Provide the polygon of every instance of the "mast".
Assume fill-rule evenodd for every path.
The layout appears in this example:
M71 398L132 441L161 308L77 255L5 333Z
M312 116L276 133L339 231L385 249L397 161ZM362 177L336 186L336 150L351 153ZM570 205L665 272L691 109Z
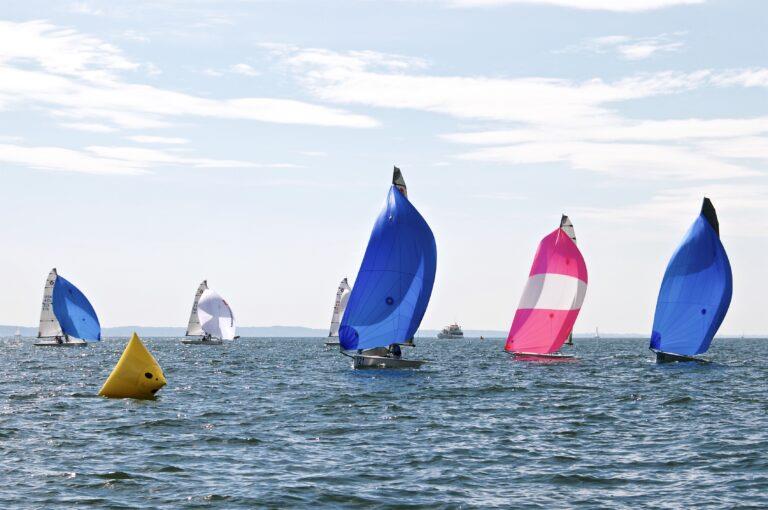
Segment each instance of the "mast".
M567 215L562 214L561 218L560 227L569 237L576 245L576 238L574 226ZM571 331L565 344L569 346L575 345L573 343L573 332Z
M199 286L196 292L185 336L205 336L205 333L202 329L198 314L198 303L204 291L208 288L206 279Z
M407 193L407 187L406 185L400 169L396 166L394 166L392 184L407 198L408 194Z
M58 276L55 267L50 272L46 279L41 309L41 313L37 338L49 338L61 336L63 334L61 326L55 315L53 308L53 292Z

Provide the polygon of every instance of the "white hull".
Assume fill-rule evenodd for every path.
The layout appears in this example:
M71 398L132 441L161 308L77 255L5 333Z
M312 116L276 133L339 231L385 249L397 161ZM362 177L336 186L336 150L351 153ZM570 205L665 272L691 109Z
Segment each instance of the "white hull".
M514 357L520 359L536 359L559 360L575 360L576 356L559 353L542 354L540 353L518 352L508 352Z
M87 346L87 342L80 340L74 340L58 342L54 340L42 340L35 343L34 346L53 347L83 347Z
M191 345L221 345L224 343L223 340L217 339L182 339L181 342L182 344Z
M340 346L340 342L337 340L330 340L325 342L325 346Z
M448 334L440 332L442 333L438 333L437 338L440 339L464 339L464 335L462 335Z
M418 369L427 361L422 360L415 360L380 356L358 355L353 355L353 369Z

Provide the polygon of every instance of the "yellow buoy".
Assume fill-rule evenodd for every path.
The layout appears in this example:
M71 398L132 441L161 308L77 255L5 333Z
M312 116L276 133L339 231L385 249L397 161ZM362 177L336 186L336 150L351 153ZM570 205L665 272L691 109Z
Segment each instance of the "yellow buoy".
M162 370L152 355L134 332L117 364L100 390L99 395L112 398L152 399L157 391L167 384Z

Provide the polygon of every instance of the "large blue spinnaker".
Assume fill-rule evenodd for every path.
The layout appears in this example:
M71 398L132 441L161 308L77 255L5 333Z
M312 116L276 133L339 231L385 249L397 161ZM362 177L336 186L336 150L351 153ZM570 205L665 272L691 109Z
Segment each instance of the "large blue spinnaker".
M64 334L76 338L89 341L100 341L100 323L92 306L84 294L75 286L61 276L57 276L52 297L54 315L58 321Z
M383 347L412 339L420 324L430 299L436 272L436 246L433 234L425 220L396 185L391 185L385 206L377 218L339 330L339 338L342 349L347 350Z
M706 352L728 309L732 295L732 274L729 261L719 236L719 224L715 210L709 199L705 197L700 215L693 224L672 257L666 270L657 301L650 347L653 350L690 356Z

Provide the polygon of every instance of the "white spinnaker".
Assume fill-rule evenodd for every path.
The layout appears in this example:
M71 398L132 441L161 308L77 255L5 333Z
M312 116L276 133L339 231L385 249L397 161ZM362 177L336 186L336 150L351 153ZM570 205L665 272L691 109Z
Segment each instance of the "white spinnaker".
M38 334L38 338L63 336L63 332L59 322L55 316L52 303L53 290L57 279L57 273L55 267L49 274L46 280L44 290Z
M351 293L351 290L346 277L340 283L338 288L330 326L329 337L338 337L340 322L345 310Z
M215 292L207 288L200 298L198 303L197 310L201 325L203 331L213 337L225 340L232 340L235 338L236 330L235 322L231 308L225 300Z
M187 336L201 336L205 335L205 331L201 327L200 318L199 320L198 311L199 301L204 291L208 289L207 282L205 279L199 286L195 295L193 305L188 324L187 330L185 334Z

